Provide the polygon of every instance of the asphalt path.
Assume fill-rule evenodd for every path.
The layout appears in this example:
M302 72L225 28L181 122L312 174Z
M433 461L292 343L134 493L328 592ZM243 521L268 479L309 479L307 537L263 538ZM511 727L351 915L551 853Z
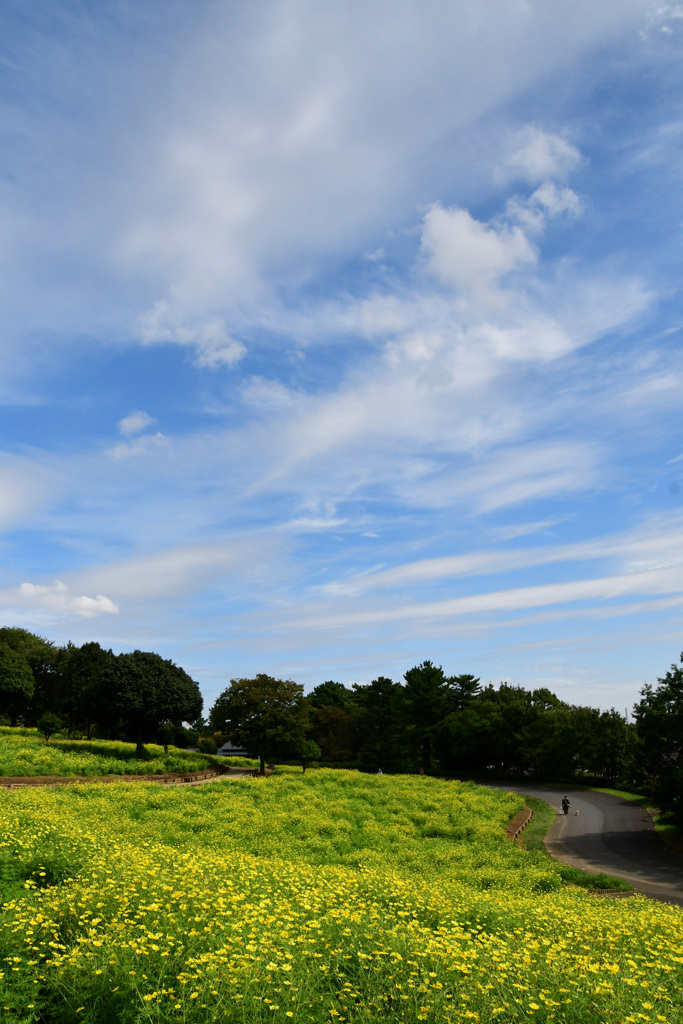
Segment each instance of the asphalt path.
M542 799L557 809L557 816L545 839L546 848L553 857L568 864L592 873L604 873L622 878L646 896L683 907L683 856L665 846L657 834L650 814L636 804L619 797L588 790L506 784L496 787ZM561 798L566 792L571 804L569 815L561 814Z

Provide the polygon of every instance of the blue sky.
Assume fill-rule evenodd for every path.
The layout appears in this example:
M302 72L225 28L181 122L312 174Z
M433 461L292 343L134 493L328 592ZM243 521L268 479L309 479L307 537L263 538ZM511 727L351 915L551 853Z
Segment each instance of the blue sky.
M683 103L683 5L641 0L493 0L358 2L179 0L38 0L30 5L9 0L0 14L1 78L0 619L63 641L97 640L118 651L140 646L172 658L198 679L209 705L231 678L263 671L313 685L330 678L349 683L402 672L425 658L488 681L549 687L569 701L624 709L683 649L682 223Z

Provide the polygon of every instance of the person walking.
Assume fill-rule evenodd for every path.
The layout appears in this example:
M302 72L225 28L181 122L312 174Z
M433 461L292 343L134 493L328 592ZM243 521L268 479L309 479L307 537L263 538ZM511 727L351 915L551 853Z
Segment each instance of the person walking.
M562 813L567 815L569 811L570 803L569 799L567 795L565 795L562 800L561 807L562 805Z

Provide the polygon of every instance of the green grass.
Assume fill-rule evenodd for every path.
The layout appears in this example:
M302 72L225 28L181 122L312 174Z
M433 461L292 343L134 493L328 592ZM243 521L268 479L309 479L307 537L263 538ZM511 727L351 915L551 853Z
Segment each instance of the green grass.
M545 853L544 839L557 816L557 810L544 800L525 795L524 799L526 804L533 812L533 819L520 835L519 840L525 849L532 851L540 851Z

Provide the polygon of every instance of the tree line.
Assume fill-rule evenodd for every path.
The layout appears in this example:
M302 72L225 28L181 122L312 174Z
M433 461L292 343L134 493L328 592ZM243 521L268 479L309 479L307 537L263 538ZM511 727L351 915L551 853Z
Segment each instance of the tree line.
M432 772L461 777L493 775L555 781L589 778L605 784L647 788L662 808L683 819L683 659L654 684L643 687L630 724L616 709L605 711L565 702L546 688L528 689L506 683L484 685L472 674L448 675L429 659L408 670L400 682L381 675L369 683L349 686L330 680L318 684L306 697L302 684L261 674L252 679L233 679L203 719L200 687L182 668L152 652L135 651L116 655L94 642L61 647L22 628L0 628L0 715L10 724L37 725L47 715L71 734L133 740L141 753L146 742L198 746L209 754L228 739L261 761L289 760L306 766L313 761L331 766L390 772Z
M200 720L204 702L198 685L182 668L152 652L136 651L116 655L95 642L59 647L49 640L18 627L2 627L0 631L0 714L11 725L41 726L50 733L64 727L71 734L129 740L136 743L139 757L144 754L144 744L150 742L187 744L182 723Z
M683 668L674 664L656 686L645 685L633 710L633 722L614 709L608 711L566 703L546 688L528 689L506 683L482 685L480 679L470 674L446 675L441 667L427 660L407 671L401 683L381 675L368 684L354 684L350 688L331 680L319 684L305 697L302 685L261 674L253 679L233 679L210 710L208 721L217 738L226 736L261 758L261 771L266 759L298 760L305 767L311 760L332 766L384 772L432 772L464 778L498 776L564 782L575 780L649 791L659 806L683 823Z

